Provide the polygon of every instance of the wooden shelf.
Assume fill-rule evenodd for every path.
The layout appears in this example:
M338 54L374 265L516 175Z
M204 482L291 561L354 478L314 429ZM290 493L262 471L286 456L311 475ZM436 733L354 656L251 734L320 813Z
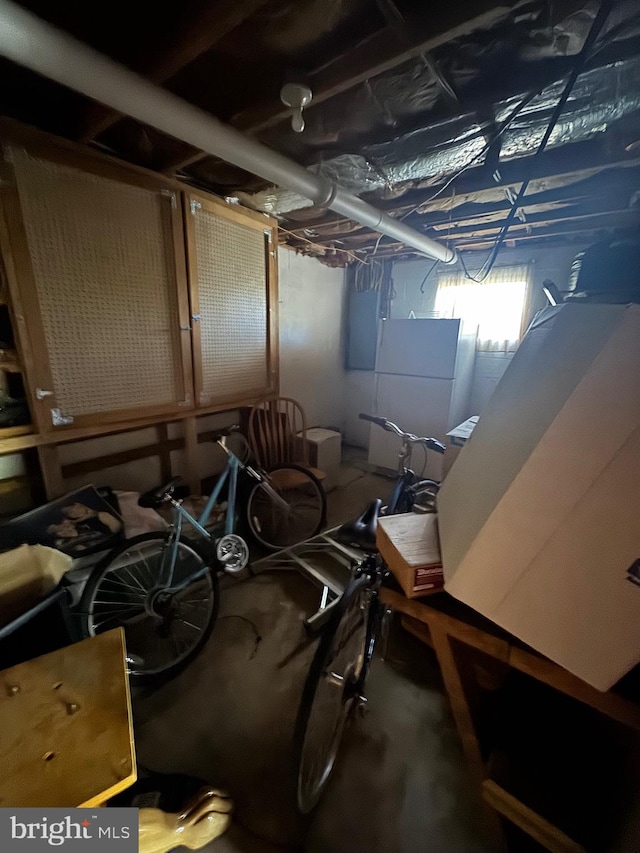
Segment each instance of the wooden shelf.
M0 371L15 373L22 373L22 369L17 361L0 361Z
M33 431L32 425L28 424L24 425L9 427L0 427L0 440L5 439L23 436L32 435Z
M584 853L584 848L553 822L521 799L523 792L518 790L513 793L491 776L490 769L485 762L471 708L474 687L468 683L472 660L471 651L493 659L501 667L509 667L511 672L521 673L589 707L607 718L635 732L640 731L640 706L613 691L602 693L546 658L522 646L515 638L444 593L432 596L426 602L411 600L391 589L382 588L381 601L405 616L417 621L409 623L411 633L432 647L436 654L463 750L472 775L480 785L484 801L499 814L517 826L552 853ZM466 656L462 648L466 646L468 650Z
M37 446L42 443L40 436L33 433L31 425L18 427L0 428L0 455L3 455L17 452Z

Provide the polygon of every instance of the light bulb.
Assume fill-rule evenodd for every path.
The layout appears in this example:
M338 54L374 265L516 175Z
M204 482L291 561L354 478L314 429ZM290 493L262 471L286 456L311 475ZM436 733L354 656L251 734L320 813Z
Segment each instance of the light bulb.
M302 108L293 110L291 122L292 128L296 133L300 133L304 131L305 127L305 122L303 114Z
M312 98L312 92L307 86L297 83L287 83L282 88L280 94L281 101L287 106L291 107L292 113L291 125L294 132L301 133L305 127L305 121L303 115L303 108L311 102Z

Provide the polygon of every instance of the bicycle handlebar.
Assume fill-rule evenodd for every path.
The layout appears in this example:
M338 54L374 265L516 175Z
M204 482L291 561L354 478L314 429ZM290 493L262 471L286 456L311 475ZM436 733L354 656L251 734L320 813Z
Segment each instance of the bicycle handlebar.
M364 420L369 421L378 425L387 430L387 425L389 422L385 418L364 414L366 413L360 413L359 418Z
M360 413L359 418L373 423L381 427L387 431L393 432L404 440L410 443L421 443L430 449L442 454L445 452L445 445L433 438L427 437L419 437L413 434L405 432L394 423L385 418L376 416L368 415L364 413Z

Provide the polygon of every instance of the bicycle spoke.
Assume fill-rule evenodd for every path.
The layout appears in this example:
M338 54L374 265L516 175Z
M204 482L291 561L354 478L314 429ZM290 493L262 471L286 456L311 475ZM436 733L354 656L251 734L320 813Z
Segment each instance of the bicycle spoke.
M108 583L112 584L117 587L121 587L125 589L129 594L134 595L143 599L146 598L147 592L141 593L137 588L123 582L110 577L106 577L103 579L103 583ZM114 591L113 595L120 594Z
M144 586L140 583L139 579L134 575L129 566L121 566L122 570L126 572L132 579L137 586L146 593L147 591Z
M94 583L85 610L89 633L98 634L118 625L124 627L127 645L131 653L130 671L132 675L155 675L178 667L200 648L211 629L216 609L217 580L202 557L186 543L178 542L176 550L176 590L165 589L164 594L152 598L150 594L166 587L168 562L175 552L166 549L164 536L152 536L139 543L134 543L116 556Z
M107 618L100 621L94 623L94 627L97 628L114 621L120 623L130 621L133 615L125 616L118 615L118 611L107 616ZM137 612L140 614L144 614L144 610Z
M153 586L157 583L157 579L154 574L153 569L151 568L140 551L142 561L144 564L146 570L148 571L149 583ZM166 548L163 552L161 560L161 569L164 561L164 557L166 553Z
M122 610L124 604L124 609L133 609L144 610L144 607L138 604L131 603L127 605L124 601L118 601L98 599L94 599L93 603L98 604L105 605L110 607L117 606Z
M197 631L201 632L202 629L198 626L194 624L183 618L179 620L184 624L196 630Z

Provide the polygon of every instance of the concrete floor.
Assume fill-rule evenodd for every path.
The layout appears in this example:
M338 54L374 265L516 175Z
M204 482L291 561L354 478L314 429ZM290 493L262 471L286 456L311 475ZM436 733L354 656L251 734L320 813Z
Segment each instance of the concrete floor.
M368 683L369 713L353 722L345 735L339 759L323 800L310 818L301 818L296 812L292 731L305 675L315 647L303 630L302 619L318 607L318 590L296 572L272 572L242 582L224 582L219 620L209 643L197 660L181 675L157 689L133 697L138 763L156 771L195 774L227 790L236 801L233 828L206 848L211 853L273 853L293 850L308 853L473 853L495 849L487 840L479 800L469 779L435 663L428 650L398 626L393 627L387 658L375 660ZM389 495L391 481L368 473L357 456L342 468L338 489L329 494L329 525L355 516L372 497Z

